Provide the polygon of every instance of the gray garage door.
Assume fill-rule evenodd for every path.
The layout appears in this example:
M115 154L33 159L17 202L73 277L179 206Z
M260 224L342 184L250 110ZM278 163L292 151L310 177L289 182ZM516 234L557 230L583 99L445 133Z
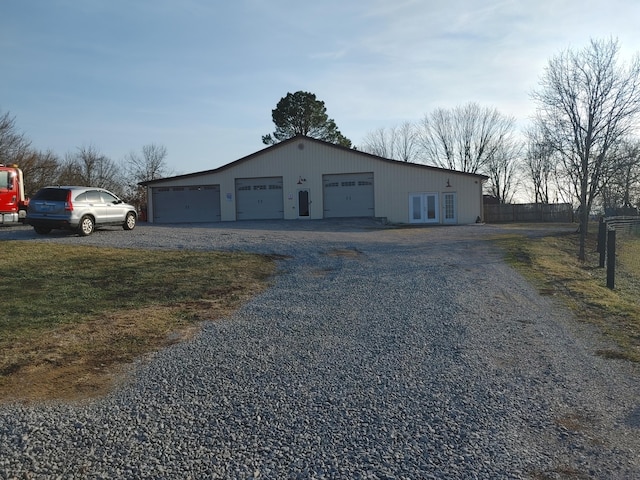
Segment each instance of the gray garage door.
M220 222L220 185L203 185L201 186L169 187L157 187L152 189L153 205L153 221L157 223L180 223L203 222Z
M280 219L284 218L283 182L281 177L265 177L259 178L236 179L235 183L236 195L236 216L237 220L269 219Z
M357 173L353 174L339 174L323 175L323 188L324 218L345 217L372 217L375 215L374 204L374 180L373 173Z

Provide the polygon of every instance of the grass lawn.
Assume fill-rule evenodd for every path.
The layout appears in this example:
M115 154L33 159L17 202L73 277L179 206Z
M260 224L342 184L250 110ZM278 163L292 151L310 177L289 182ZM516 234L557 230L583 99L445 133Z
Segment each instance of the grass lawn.
M606 288L606 269L598 268L599 255L596 251L598 226L590 225L587 247L588 257L586 262L577 260L578 246L578 233L567 233L531 239L518 234L501 236L495 240L505 250L508 261L545 294L553 295L561 299L574 311L578 318L596 325L618 345L618 349L602 350L598 354L612 358L622 358L636 362L640 361L640 236L618 233L617 243L615 290Z
M0 289L3 293L3 314L0 320L0 400L76 399L101 395L120 380L133 359L188 337L197 331L200 320L218 318L228 315L244 301L263 290L275 269L275 262L270 257L241 253L159 251L68 246L35 242L7 242L2 244L7 254L0 268Z

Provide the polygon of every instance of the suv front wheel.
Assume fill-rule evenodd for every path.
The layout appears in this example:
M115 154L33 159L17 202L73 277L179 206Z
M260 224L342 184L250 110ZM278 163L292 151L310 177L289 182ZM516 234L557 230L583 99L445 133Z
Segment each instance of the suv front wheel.
M136 216L133 212L129 212L126 216L125 221L123 225L123 229L126 230L133 230L136 224Z
M86 215L81 218L79 225L78 231L81 236L87 236L92 234L95 228L94 219L90 216Z

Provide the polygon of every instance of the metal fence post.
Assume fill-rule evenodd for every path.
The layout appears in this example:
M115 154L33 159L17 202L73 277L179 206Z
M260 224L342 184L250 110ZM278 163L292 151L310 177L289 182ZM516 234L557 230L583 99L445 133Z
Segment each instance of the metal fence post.
M608 289L614 289L615 277L615 267L616 257L615 253L616 247L616 230L609 230L607 233L607 285Z

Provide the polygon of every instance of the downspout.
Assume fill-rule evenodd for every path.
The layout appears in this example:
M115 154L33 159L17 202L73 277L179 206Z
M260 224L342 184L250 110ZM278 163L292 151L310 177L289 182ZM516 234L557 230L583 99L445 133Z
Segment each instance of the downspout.
M484 183L489 179L483 178L478 182L479 186L479 197L480 213L478 216L479 221L477 220L476 219L476 223L484 223L485 221L484 208L484 200L483 196L484 188Z
M147 185L146 187L147 191L147 208L146 221L149 223L153 223L153 204L152 189L151 187Z

